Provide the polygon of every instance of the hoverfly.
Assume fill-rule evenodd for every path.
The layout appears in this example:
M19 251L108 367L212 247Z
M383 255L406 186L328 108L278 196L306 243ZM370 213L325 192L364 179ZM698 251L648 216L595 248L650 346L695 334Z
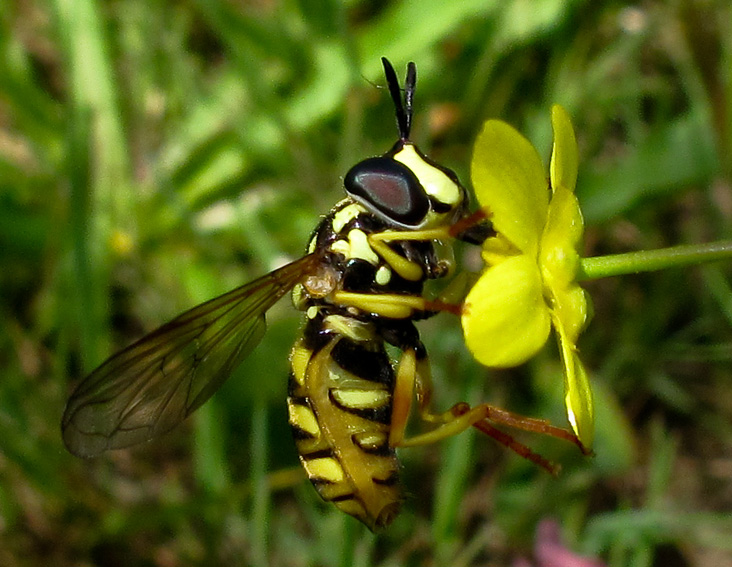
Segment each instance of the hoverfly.
M427 353L413 321L460 308L423 297L423 287L426 280L443 278L451 272L451 260L440 256L437 242L457 239L478 245L495 234L485 212L469 214L467 193L454 172L431 161L409 140L417 69L409 63L403 93L392 65L382 58L386 79L396 110L399 140L382 156L368 158L352 167L343 180L347 195L318 224L303 257L252 282L187 311L107 360L80 383L69 399L62 420L63 439L70 452L83 458L147 441L172 429L210 398L265 335L265 313L291 289L295 306L306 314L303 332L292 351L287 403L290 422L301 463L320 496L375 530L391 523L402 501L395 448L433 442L474 426L539 465L552 470L551 463L492 426L496 423L555 436L580 444L573 434L540 420L518 416L484 403L472 408L462 402L440 415L430 411L431 385ZM430 431L407 439L404 434L413 396L417 396L420 418L435 425ZM398 362L392 361L386 351L387 343L402 352Z

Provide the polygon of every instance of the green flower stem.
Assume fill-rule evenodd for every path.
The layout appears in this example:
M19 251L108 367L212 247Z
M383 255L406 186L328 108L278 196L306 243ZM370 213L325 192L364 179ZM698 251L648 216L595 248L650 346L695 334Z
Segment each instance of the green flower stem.
M642 251L613 255L585 258L581 259L580 267L577 274L577 281L583 281L621 275L652 271L698 264L721 260L732 259L732 241L720 241L711 243L690 245L683 245L655 250Z

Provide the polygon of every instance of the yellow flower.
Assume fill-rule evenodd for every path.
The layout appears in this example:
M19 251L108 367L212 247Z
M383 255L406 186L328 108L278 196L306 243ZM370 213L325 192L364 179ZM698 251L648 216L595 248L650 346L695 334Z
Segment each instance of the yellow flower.
M577 146L570 118L563 108L555 105L551 110L554 139L548 183L538 152L520 133L504 122L491 120L486 123L475 144L471 175L477 198L481 206L489 212L497 235L483 243L482 256L487 266L465 300L462 323L467 346L479 362L489 367L512 367L527 361L546 343L551 327L555 329L565 373L565 400L569 421L575 433L585 446L591 446L594 430L594 417L592 395L587 374L577 354L576 340L589 319L588 297L575 280L580 258L578 251L583 235L583 221L578 202L574 193L578 164Z

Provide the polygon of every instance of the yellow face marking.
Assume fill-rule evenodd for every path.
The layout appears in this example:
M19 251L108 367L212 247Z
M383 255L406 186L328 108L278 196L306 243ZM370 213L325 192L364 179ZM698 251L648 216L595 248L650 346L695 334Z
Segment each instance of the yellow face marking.
M306 406L294 403L288 400L289 421L292 426L296 427L314 437L319 437L320 433L320 429L315 416L311 409Z
M354 203L343 208L334 215L332 223L333 230L338 233L352 220L362 213L366 211L362 206Z
M458 185L452 180L442 171L425 161L417 152L413 144L405 144L402 150L394 155L394 159L401 162L409 168L416 176L424 188L427 194L437 199L439 202L454 206L458 205L462 198L462 193Z
M373 265L378 265L379 261L379 256L374 251L369 243L367 235L361 229L354 229L349 232L348 237L350 244L350 258L359 258L365 260Z
M375 280L377 284L384 286L388 284L391 278L391 270L387 265L382 265L377 271L375 275Z
M355 409L377 409L387 404L390 400L390 393L385 390L367 390L355 388L349 389L338 388L331 390L331 394L338 403L345 407Z
M309 460L304 460L303 465L309 477L312 478L320 479L334 483L342 482L345 477L343 469L339 463L335 459L328 457Z

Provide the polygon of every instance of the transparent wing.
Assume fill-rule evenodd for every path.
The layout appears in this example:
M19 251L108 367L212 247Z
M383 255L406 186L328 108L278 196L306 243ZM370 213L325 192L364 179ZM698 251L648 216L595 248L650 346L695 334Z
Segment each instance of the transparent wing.
M265 313L302 278L313 271L320 260L318 254L311 254L245 285L187 311L107 360L80 383L69 399L62 420L63 439L70 452L81 457L93 457L106 450L125 447L146 441L173 428L207 400L223 384L230 374L259 343L266 330Z

